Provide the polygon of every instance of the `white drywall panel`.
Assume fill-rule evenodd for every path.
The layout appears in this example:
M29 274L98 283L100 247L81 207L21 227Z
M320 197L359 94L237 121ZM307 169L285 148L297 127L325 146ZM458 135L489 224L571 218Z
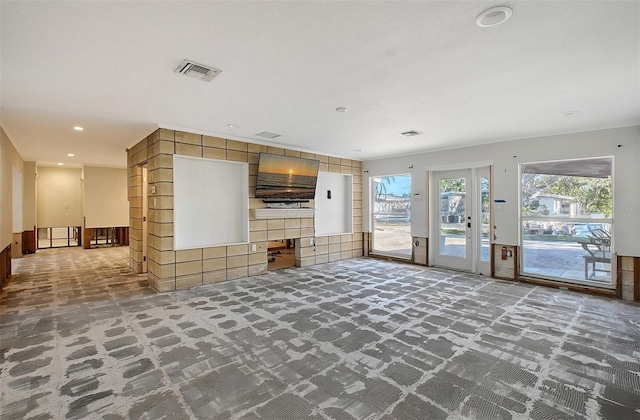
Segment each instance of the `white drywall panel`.
M249 233L248 204L248 163L216 160L174 155L173 177L174 181L174 249L178 250L244 243L248 243Z
M353 176L348 174L324 172L322 171L318 173L318 180L316 188L315 203L315 230L316 236L322 236L353 233Z
M127 198L127 169L96 167L90 167L88 166L84 168L84 196L85 226L89 228L112 227L116 227L129 226L129 204Z
M52 227L83 226L82 169L38 166L37 173L37 227Z

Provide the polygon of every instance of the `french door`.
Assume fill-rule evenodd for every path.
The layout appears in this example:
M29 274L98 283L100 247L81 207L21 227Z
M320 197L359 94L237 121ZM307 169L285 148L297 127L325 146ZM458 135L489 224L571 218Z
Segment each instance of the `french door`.
M490 269L489 220L490 222L489 181L489 168L474 169L434 172L430 175L431 183L431 236L434 240L430 241L434 265L443 267L489 275Z

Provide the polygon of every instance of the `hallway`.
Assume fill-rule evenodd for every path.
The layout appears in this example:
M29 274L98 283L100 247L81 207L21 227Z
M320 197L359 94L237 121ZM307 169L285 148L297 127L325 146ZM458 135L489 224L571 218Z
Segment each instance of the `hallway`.
M17 273L0 296L0 419L42 418L165 419L408 419L635 419L640 414L640 311L638 305L564 291L494 280L466 274L371 259L353 259L301 269L293 269L160 295L147 288L144 278L127 271L128 248L102 248L41 251L16 263Z

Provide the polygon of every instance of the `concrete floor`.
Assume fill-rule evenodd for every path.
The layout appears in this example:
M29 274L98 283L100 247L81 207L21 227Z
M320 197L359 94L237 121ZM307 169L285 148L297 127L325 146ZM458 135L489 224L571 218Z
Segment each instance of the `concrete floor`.
M146 288L146 280L127 271L127 248L46 250L18 261L17 274L0 295L0 419L90 419L304 419L640 419L640 306L619 301L488 279L465 274L369 259L354 259L302 269L290 269L256 277L159 295Z

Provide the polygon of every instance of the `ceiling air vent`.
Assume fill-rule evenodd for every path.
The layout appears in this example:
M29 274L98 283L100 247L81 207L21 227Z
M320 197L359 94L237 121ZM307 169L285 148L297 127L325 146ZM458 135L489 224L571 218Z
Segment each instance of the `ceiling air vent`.
M259 132L261 133L257 133L256 136L272 139L273 138L280 137L281 135L275 133L267 132Z
M210 67L188 60L184 60L175 70L176 73L181 73L181 74L208 82L221 73L221 70Z
M411 137L416 136L422 134L421 132L413 130L409 131L407 131L399 133L401 135L405 137Z

